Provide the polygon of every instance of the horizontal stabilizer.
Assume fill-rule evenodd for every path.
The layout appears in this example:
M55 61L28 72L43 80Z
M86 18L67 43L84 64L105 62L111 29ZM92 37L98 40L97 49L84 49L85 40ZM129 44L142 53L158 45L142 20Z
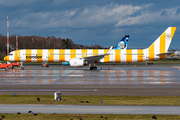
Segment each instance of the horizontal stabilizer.
M167 52L165 53L157 54L157 56L164 55L170 55L174 53L175 52Z

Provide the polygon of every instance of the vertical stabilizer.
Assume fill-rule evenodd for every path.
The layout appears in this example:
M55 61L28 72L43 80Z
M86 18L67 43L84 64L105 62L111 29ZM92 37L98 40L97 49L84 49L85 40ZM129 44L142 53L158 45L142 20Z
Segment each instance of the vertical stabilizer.
M128 42L129 38L129 35L125 35L119 42L115 47L114 49L127 49Z
M176 29L176 27L168 27L155 41L148 49L149 53L149 60L151 60L165 58L165 54L162 54L167 52L173 37ZM161 54L163 55L158 55Z

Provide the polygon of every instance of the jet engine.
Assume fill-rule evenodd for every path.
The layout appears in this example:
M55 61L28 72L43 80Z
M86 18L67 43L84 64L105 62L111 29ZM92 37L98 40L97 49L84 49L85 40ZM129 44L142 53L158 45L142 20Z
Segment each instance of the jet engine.
M62 64L66 66L69 65L69 62L62 62Z
M81 58L72 58L74 59L70 59L69 64L70 62L70 66L77 67L84 66L89 64L89 62L84 60Z

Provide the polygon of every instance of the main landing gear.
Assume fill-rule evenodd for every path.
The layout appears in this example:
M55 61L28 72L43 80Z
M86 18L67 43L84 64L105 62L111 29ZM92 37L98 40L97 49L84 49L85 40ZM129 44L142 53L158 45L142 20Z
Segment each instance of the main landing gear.
M94 61L91 61L89 62L91 66L90 65L90 70L97 70L97 68L94 63Z
M90 70L97 70L97 67L96 66L92 66L91 65Z

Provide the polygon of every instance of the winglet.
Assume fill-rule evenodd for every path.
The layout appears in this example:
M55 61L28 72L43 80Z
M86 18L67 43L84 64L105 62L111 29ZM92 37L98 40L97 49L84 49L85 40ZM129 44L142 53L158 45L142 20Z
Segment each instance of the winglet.
M111 46L107 53L106 54L106 55L110 54L112 49L113 49L113 46Z

